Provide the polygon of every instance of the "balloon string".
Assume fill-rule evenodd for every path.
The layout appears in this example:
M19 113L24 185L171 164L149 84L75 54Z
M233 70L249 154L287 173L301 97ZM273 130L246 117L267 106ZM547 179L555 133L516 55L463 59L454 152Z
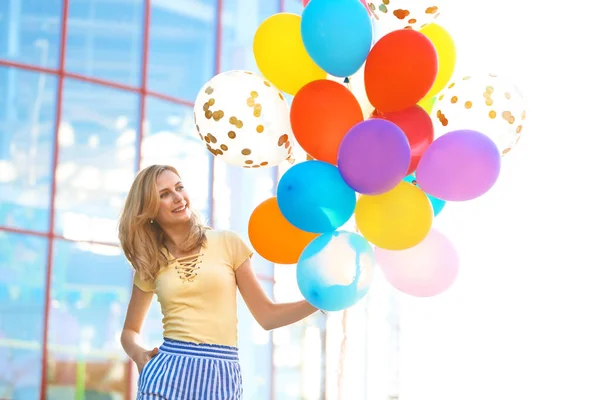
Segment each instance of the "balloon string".
M338 400L342 400L343 398L342 388L343 382L344 365L344 361L346 357L347 333L347 310L344 310L342 320L342 331L343 335L340 347L340 351L338 367Z

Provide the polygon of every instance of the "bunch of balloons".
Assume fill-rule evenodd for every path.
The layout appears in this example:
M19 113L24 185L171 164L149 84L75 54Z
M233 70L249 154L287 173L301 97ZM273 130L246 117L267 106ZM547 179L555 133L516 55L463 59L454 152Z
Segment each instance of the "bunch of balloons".
M365 296L371 284L375 267L380 266L389 282L400 291L416 296L434 296L448 289L458 274L458 257L452 243L433 227L433 218L443 210L447 202L470 201L491 190L499 176L502 158L520 139L525 115L522 96L511 83L490 73L453 80L457 52L450 33L434 22L441 10L436 5L424 7L420 0L307 0L302 15L281 12L265 19L255 33L253 50L260 75L249 71L228 71L214 77L199 91L194 112L197 131L211 153L231 164L249 168L273 167L292 157L294 146L299 145L310 157L307 161L294 164L280 179L276 196L261 203L252 213L249 223L249 238L256 251L266 259L278 264L297 264L297 282L304 297L317 308L334 311L348 308ZM343 229L354 217L356 232ZM290 108L283 93L294 96Z

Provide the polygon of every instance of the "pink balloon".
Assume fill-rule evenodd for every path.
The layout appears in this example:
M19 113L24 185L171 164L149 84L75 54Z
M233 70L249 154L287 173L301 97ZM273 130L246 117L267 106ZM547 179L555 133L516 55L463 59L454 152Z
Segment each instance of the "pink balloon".
M371 9L370 11L368 4L367 6L366 0L359 0L365 7L369 13L370 16L371 14ZM302 3L305 8L307 4L308 4L310 0L302 0Z
M397 251L375 248L375 254L377 262L381 268L387 281L401 292L417 297L431 297L443 293L453 284L457 277L459 268L459 258L457 252L448 238L437 230L432 229L424 240L417 245L406 250Z

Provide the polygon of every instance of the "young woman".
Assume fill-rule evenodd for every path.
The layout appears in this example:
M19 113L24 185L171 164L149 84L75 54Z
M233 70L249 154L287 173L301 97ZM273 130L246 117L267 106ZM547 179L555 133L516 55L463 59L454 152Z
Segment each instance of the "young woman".
M238 235L230 231L216 231L203 226L197 214L193 211L188 195L176 169L166 165L153 165L142 170L136 177L128 194L119 224L119 238L125 255L135 270L133 288L121 337L121 343L126 353L136 364L140 373L137 399L166 399L170 400L189 399L242 399L242 385L237 346L237 313L236 294L238 288L253 317L264 329L269 330L294 323L318 311L305 301L281 304L274 304L262 289L253 271L250 259L253 252ZM157 349L147 350L141 346L139 339L142 326L155 293L161 306L163 317L164 343Z

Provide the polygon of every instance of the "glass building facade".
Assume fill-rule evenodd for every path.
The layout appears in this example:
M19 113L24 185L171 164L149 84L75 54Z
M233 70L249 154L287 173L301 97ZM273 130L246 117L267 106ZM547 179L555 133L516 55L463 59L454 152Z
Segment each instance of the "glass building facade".
M276 181L286 168L247 170L216 163L193 130L192 109L197 90L217 72L234 69L256 70L252 52L253 34L262 20L279 11L302 12L301 0L4 0L0 2L0 399L131 399L136 388L137 373L120 347L119 337L131 288L132 273L117 244L116 222L130 184L138 169L153 163L172 164L180 170L198 211L215 227L233 229L245 235L248 218L255 206L275 193ZM382 284L370 296L347 313L317 314L297 324L271 332L260 329L240 299L240 346L246 399L320 399L349 398L345 390L352 391L352 398L395 399L398 323L393 293ZM276 266L256 256L254 267L266 291L278 301L299 300L293 266ZM160 308L154 302L142 333L147 345L158 345L162 337Z

